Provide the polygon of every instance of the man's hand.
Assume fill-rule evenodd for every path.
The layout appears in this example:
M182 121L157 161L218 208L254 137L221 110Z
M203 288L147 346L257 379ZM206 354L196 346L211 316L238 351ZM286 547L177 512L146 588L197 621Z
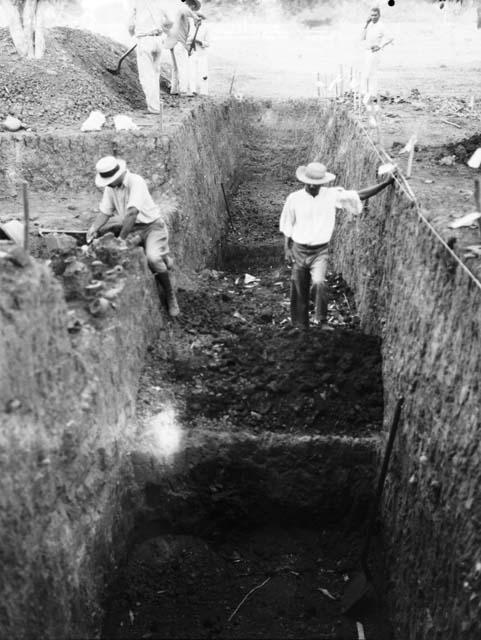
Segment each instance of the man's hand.
M287 248L286 250L285 248L285 262L288 264L292 264L294 260L292 250L291 248Z
M365 28L365 30L372 21L372 19L373 18L369 17L366 22L366 24L364 28Z
M94 240L97 235L97 229L93 226L91 226L88 230L86 236L86 240L87 244L89 244Z
M380 51L381 47L377 45L375 45L371 47L371 50L374 52Z

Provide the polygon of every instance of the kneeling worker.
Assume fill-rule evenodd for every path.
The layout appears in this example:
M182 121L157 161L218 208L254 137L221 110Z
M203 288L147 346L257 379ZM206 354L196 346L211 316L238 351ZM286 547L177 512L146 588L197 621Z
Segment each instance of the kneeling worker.
M280 230L285 236L285 254L286 260L293 263L291 289L291 324L305 328L309 327L309 296L311 284L315 294L315 323L321 325L322 329L333 330L327 323L327 315L328 305L326 279L328 260L328 246L334 230L336 218L336 209L343 209L358 215L362 209L361 201L372 197L394 182L394 176L379 184L359 191L347 191L340 187L324 187L337 177L328 172L323 164L316 162L297 168L296 177L305 187L290 194L285 203L280 220Z
M170 254L168 242L168 230L157 204L153 201L145 181L141 176L128 172L125 160L109 156L99 160L96 166L96 186L104 189L97 216L87 233L87 243L91 242L106 223L117 213L121 218L122 226L119 237L124 240L133 232L140 237L150 269L154 274L158 285L162 286L165 291L169 315L175 317L180 313L170 273L173 266L173 260Z

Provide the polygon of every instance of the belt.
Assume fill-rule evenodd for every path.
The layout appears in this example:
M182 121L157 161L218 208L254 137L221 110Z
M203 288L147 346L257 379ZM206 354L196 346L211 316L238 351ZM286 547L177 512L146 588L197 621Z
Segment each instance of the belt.
M150 32L141 34L137 34L136 37L139 38L154 36L160 36L163 32L163 30L161 29L156 29Z
M317 245L309 245L297 243L293 243L295 244L300 248L303 250L314 251L325 249L327 249L329 243L325 243Z

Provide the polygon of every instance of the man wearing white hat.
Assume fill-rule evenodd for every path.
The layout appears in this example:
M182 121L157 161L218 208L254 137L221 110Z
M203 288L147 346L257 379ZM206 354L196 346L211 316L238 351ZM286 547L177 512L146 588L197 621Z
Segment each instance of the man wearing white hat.
M361 202L380 192L395 180L392 176L382 183L359 191L347 191L340 187L325 187L337 177L327 171L326 166L316 161L304 166L300 166L296 172L297 179L304 184L303 188L290 194L285 203L280 220L280 230L285 236L285 254L286 260L293 263L291 287L291 318L293 325L307 329L309 325L309 296L311 285L315 296L315 323L320 324L323 329L332 330L327 323L327 295L326 278L328 262L328 246L334 230L337 209L344 209L350 214L359 214L362 210Z
M144 248L149 266L155 276L157 284L162 286L165 291L169 315L173 317L178 316L180 312L169 271L173 268L173 260L170 254L168 240L168 231L157 204L153 201L145 181L141 176L128 171L125 160L108 155L98 161L96 167L96 187L104 189L97 216L87 233L87 243L91 242L106 223L116 214L121 218L122 226L119 237L125 240L132 232L139 236Z

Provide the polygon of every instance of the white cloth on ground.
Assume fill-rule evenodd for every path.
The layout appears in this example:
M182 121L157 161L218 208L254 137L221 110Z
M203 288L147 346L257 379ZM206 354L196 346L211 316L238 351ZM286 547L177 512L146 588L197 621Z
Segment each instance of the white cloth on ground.
M144 179L139 175L127 171L121 186L116 188L110 187L105 187L99 207L100 212L109 217L118 214L123 220L129 208L134 207L139 211L136 221L139 223L148 224L163 219L158 205L154 202Z
M318 245L328 243L332 236L334 230L336 217L336 210L345 208L348 212L357 214L362 211L362 204L356 191L348 191L340 187L321 187L317 196L313 197L304 188L290 194L287 198L280 218L279 229L285 236L291 238L296 243L306 245Z

